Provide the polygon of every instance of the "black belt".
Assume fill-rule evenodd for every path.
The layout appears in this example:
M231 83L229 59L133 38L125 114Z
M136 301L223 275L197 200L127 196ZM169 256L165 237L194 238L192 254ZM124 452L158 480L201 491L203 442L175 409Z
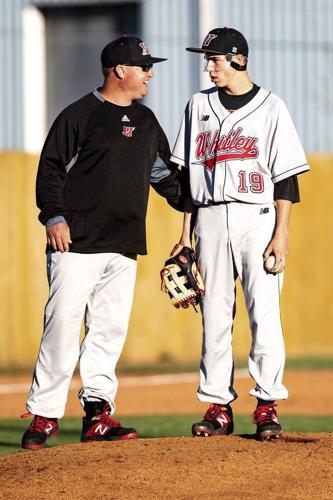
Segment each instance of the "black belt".
M209 201L207 204L195 205L196 207L201 208L212 206L221 205L226 205L232 203L229 201L223 201L217 202L213 201Z

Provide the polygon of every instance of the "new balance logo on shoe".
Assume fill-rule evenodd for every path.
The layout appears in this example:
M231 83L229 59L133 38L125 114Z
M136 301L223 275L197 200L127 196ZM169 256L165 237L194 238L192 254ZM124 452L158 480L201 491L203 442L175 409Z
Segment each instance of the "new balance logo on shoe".
M54 424L50 422L50 424L49 422L45 428L45 431L48 435L54 428Z
M220 415L216 417L216 421L220 423L222 427L230 421L230 418L227 418L224 414L220 414Z
M103 427L103 424L99 424L95 429L94 432L97 434L103 435L108 431L109 427L109 426L104 425Z

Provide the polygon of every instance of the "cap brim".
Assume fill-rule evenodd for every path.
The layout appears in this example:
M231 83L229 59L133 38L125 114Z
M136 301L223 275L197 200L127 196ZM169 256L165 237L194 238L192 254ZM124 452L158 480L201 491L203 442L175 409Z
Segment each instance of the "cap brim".
M207 49L197 48L189 47L185 49L190 52L199 53L204 53L208 52L214 54L226 55L225 54L225 53L219 51L205 50Z
M168 59L164 58L159 58L153 57L152 56L151 61L153 64L165 61Z
M197 48L189 47L185 49L188 51L198 53L202 53L206 52L201 48Z

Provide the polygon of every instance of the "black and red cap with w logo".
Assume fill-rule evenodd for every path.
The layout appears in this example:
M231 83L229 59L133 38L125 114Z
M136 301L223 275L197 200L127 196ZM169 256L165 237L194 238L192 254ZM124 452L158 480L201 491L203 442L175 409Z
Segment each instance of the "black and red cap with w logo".
M207 52L224 55L229 54L241 54L248 57L249 50L247 42L244 36L238 31L232 28L225 27L223 28L216 28L212 30L206 35L201 48L189 47L185 49L191 52L203 53Z
M134 66L138 66L157 63L167 60L163 58L152 57L149 50L144 42L140 38L132 36L123 36L106 45L102 51L101 56L102 68L110 68L120 64Z

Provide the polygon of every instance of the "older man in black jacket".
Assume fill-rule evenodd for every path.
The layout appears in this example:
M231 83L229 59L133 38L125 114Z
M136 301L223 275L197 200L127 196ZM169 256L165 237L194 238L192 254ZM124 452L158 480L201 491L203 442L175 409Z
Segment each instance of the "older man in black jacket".
M136 101L147 95L149 82L153 76L152 65L166 59L152 57L145 43L137 37L122 37L107 45L102 51L101 58L105 80L103 86L72 104L57 117L48 135L41 156L37 178L37 203L40 210L39 220L46 226L47 240L47 260L50 295L45 311L45 325L39 354L27 403L28 412L35 417L22 437L22 448L41 449L48 439L59 431L57 419L63 416L70 382L76 363L79 357L82 382L79 397L85 412L81 441L130 439L137 436L137 430L125 428L111 417L115 409L115 398L117 387L115 368L125 342L135 283L137 254L146 254L145 222L150 184L177 209L180 203L180 187L176 171L172 171L168 163L170 155L168 141L152 111ZM84 316L86 335L80 349L79 344L80 327Z

